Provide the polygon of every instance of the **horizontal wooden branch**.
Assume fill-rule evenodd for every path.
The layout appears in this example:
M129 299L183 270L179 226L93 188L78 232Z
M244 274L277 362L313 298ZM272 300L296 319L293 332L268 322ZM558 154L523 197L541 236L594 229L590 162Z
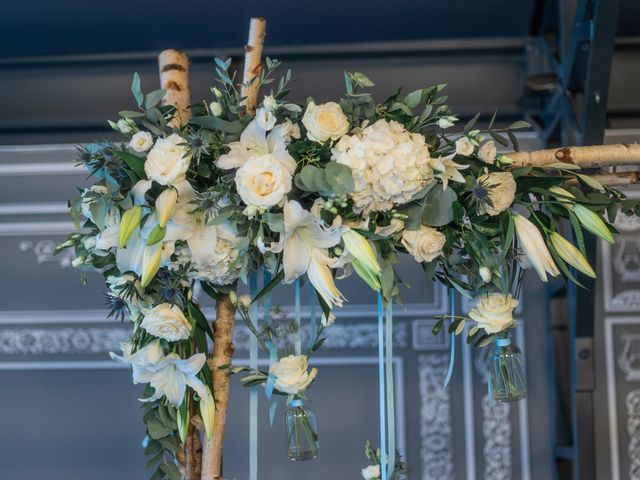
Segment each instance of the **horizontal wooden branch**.
M509 158L513 160L515 166L529 166L540 167L559 162L570 163L586 168L592 168L608 166L635 165L640 165L640 144L617 144L612 145L573 147L567 147L524 152L513 152L508 154Z

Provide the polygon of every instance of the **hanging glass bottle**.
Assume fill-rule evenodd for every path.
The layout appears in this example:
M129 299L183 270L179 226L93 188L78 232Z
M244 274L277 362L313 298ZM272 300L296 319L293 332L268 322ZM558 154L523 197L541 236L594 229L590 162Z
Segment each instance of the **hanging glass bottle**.
M495 351L492 360L492 365L490 378L493 397L496 401L505 402L517 401L526 397L527 393L526 372L524 364L523 354L517 346L511 342L510 334L506 333L505 335L496 339Z
M294 398L287 405L285 411L285 416L288 445L288 456L291 461L300 461L312 459L317 457L319 448L318 441L316 417L312 409L308 407L306 399Z

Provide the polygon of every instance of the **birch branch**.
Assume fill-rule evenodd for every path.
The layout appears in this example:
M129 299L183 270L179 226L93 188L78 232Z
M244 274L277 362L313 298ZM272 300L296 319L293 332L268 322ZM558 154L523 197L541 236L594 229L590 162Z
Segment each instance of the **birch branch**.
M188 121L191 115L190 108L191 98L188 72L189 68L189 61L187 55L183 52L172 49L161 51L158 58L161 88L166 90L162 103L165 105L172 105L176 107L176 112L169 123L173 127L179 127L185 125Z
M513 164L518 167L525 166L543 167L550 164L559 162L570 163L585 168L627 165L640 165L640 144L617 144L614 145L567 147L526 152L513 152L508 154L509 158L513 160Z
M259 78L263 68L261 62L263 48L266 31L266 19L259 17L251 19L249 33L248 42L245 48L245 60L243 78L243 84L241 94L245 98L244 102L248 113L254 114L256 109L258 94L258 90L260 85Z

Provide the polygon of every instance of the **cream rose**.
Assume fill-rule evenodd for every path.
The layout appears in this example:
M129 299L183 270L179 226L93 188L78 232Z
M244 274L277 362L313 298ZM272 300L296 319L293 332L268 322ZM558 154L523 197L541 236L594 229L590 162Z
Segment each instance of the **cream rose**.
M478 151L478 157L484 162L490 164L494 164L497 156L497 148L495 142L491 140L489 140L480 147Z
M465 136L460 138L455 142L456 150L456 154L464 156L469 156L473 154L475 148L472 142Z
M183 181L190 164L190 156L186 148L186 140L175 133L166 138L158 138L153 148L149 151L144 167L147 177L163 185L170 185Z
M429 262L433 260L437 257L442 254L442 249L445 243L446 239L445 235L433 228L427 226L421 225L420 229L416 231L403 231L402 243L417 262Z
M172 306L167 303L163 303L146 312L141 325L148 333L156 337L170 341L174 341L183 340L189 338L191 330L191 325L185 317L182 311L175 305Z
M480 209L481 213L485 213L491 216L497 215L506 209L510 207L514 200L516 189L516 182L510 172L497 172L495 173L489 173L482 176L478 179L479 183L486 189L489 202L484 201Z
M279 391L292 395L300 394L307 388L317 375L317 369L313 368L310 372L307 372L308 366L308 358L304 355L289 355L272 364L269 371L276 377L275 386Z
M511 294L505 295L501 293L491 293L480 296L477 300L476 306L469 312L469 317L477 322L477 326L484 329L487 334L497 333L514 325L513 310L518 306L518 301L513 298Z
M137 152L145 152L150 149L153 144L153 140L152 136L149 132L141 131L134 134L129 144L130 148Z
M265 131L269 131L275 127L276 121L276 117L273 112L269 109L265 107L266 108L259 108L256 114L256 120L259 126Z
M307 135L310 140L322 143L330 139L337 140L348 132L349 127L349 123L339 104L333 102L317 105L313 102L310 102L301 121L307 130Z
M240 168L236 172L235 179L237 190L245 204L249 206L268 207L278 204L292 188L292 176L286 169L281 162L277 161L272 155L263 155L249 160Z

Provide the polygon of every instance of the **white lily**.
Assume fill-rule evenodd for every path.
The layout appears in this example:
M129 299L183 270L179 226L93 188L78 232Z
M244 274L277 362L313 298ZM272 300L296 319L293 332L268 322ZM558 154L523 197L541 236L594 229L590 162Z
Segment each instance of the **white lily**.
M551 255L540 232L534 224L526 218L518 214L514 214L513 219L518 239L529 261L535 269L543 282L547 282L547 273L554 277L559 275L559 271L553 260Z
M285 168L290 175L294 175L296 168L296 162L287 150L287 145L289 138L290 130L290 126L283 124L275 126L268 135L255 119L245 129L242 133L239 141L233 142L229 144L230 151L226 154L221 155L215 164L222 169L230 169L239 168L245 164L248 160L261 156L270 155Z
M311 282L322 297L330 305L342 305L343 297L335 285L330 269L336 261L329 257L327 249L339 244L343 228L328 229L324 228L321 221L310 212L303 209L297 201L288 201L284 207L284 220L283 265L285 274L284 283L290 283L307 272Z
M431 158L429 163L434 172L434 176L442 181L443 189L447 188L449 180L460 183L464 183L465 181L464 177L459 171L469 168L469 165L465 165L459 164L453 161L455 154L445 157Z
M202 353L195 354L188 359L181 359L175 352L165 356L159 341L155 340L137 352L131 355L131 344L122 344L124 355L120 356L110 353L111 358L122 362L131 364L133 368L133 384L148 383L155 391L152 397L141 400L148 402L158 400L164 395L171 406L177 407L183 402L186 388L188 386L198 393L201 398L206 398L208 391L204 384L196 376L206 362L206 355Z

